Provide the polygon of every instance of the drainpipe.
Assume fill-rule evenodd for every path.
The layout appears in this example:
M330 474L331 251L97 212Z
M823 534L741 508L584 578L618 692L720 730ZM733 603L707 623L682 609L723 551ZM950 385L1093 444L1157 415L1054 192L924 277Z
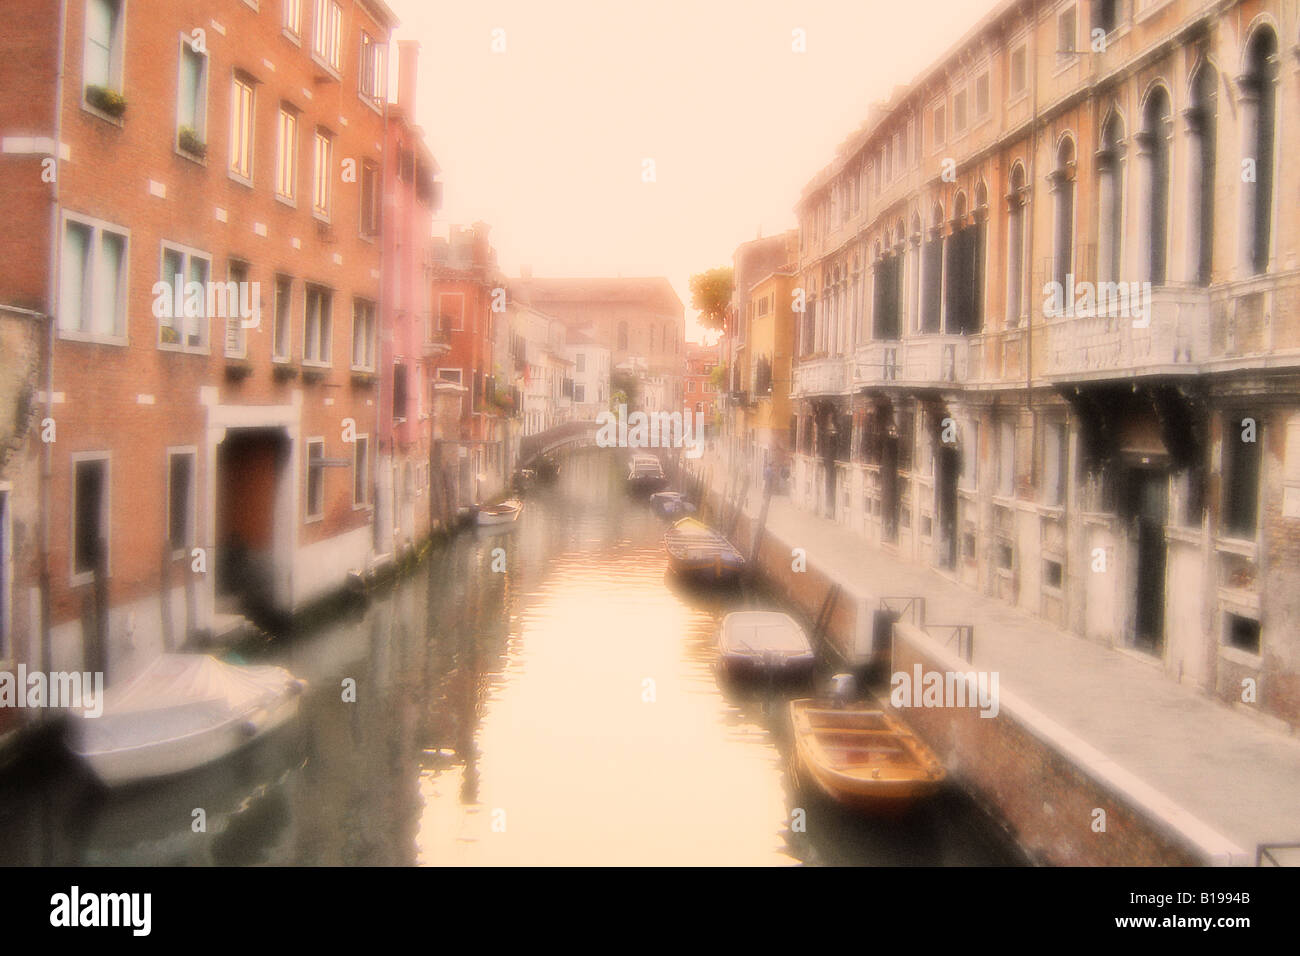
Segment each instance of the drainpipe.
M1034 223L1037 213L1035 194L1040 190L1036 177L1036 160L1039 136L1038 111L1038 54L1036 36L1033 22L1036 16L1031 9L1029 35L1033 48L1028 59L1033 65L1031 88L1032 109L1030 166L1028 180L1031 189L1030 200L1034 205L1030 208L1026 226L1026 250L1031 257L1029 272L1031 286L1027 297L1026 342L1026 400L1028 401L1032 386L1033 336L1033 290L1032 257L1034 253Z
M385 375L393 363L390 359L386 361L383 349L384 332L393 333L387 312L389 271L394 265L386 247L390 228L389 212L386 208L388 196L388 166L390 150L389 133L389 117L390 105L385 95L383 107L383 131L380 178L380 224L379 247L381 252L380 285L377 308L378 318L376 350L379 366L376 377L375 450L367 463L373 496L371 516L372 528L372 553L379 554L382 537L378 477L380 473L379 459L382 453L383 400ZM395 458L395 434L390 426L388 437L391 459ZM395 522L395 481L390 496L394 509L389 524ZM396 462L390 462L390 476ZM389 41L390 48L392 43L390 30Z
M49 252L45 357L45 418L53 419L53 367L57 317L59 313L59 274L61 242L59 234L61 173L59 167L61 156L62 106L66 34L67 0L61 0L60 6L54 101L53 147L56 172L50 204L50 245ZM40 481L39 555L40 567L39 579L41 624L40 651L40 666L42 671L49 673L52 653L50 544L51 489L53 466L53 442L43 442Z

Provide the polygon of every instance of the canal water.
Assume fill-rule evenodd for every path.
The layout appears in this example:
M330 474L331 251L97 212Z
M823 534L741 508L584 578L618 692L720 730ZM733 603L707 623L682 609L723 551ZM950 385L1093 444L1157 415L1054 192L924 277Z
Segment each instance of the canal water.
M976 865L1020 862L1008 839L956 788L902 821L865 819L791 786L784 704L791 691L721 686L713 670L715 628L728 609L774 605L759 593L711 595L683 591L666 575L662 520L622 493L617 462L609 453L591 453L566 460L556 485L530 493L523 516L506 530L465 532L363 606L308 631L271 642L250 657L284 665L309 682L298 722L205 771L124 793L105 794L74 763L55 754L13 769L0 779L0 864L395 865L606 864L763 865L767 864Z

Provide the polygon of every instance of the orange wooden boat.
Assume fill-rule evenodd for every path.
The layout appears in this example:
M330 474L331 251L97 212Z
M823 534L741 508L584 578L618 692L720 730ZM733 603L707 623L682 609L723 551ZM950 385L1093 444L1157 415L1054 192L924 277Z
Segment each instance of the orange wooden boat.
M832 700L802 699L789 702L795 749L794 761L799 778L814 784L833 799L848 806L868 811L899 812L939 791L947 773L935 754L891 714L879 708L874 701L838 706Z

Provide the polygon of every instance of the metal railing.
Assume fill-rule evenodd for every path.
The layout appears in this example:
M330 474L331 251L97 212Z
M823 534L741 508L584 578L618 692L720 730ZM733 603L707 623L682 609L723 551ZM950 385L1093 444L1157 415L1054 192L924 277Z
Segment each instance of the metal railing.
M1280 861L1273 851L1282 850L1300 850L1300 842L1283 842L1279 843L1267 843L1257 845L1256 862L1257 867L1265 865L1264 860L1269 860L1268 865L1279 867L1286 866L1292 866L1300 864L1300 854L1297 854L1296 862L1288 863Z

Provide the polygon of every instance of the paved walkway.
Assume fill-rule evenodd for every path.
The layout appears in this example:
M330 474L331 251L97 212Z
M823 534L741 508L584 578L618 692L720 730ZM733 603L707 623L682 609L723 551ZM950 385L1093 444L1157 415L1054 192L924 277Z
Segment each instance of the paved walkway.
M929 622L974 624L974 666L999 672L1001 688L1016 694L1252 855L1260 842L1300 842L1300 739L1226 706L1192 688L1172 681L1162 670L1133 653L1112 649L1076 636L994 598L985 597L924 566L909 563L868 543L866 539L828 520L796 509L787 497L772 498L766 532L795 547L805 547L809 564L845 582L860 581L868 593L879 595L924 595ZM757 515L761 496L749 492L749 513Z

